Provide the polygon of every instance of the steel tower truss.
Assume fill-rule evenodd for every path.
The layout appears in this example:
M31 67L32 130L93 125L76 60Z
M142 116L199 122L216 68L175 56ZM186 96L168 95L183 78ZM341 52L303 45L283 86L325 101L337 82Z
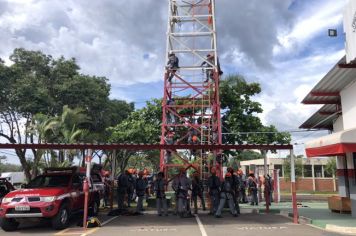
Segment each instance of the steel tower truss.
M217 49L215 17L215 0L169 0L168 17L167 43L166 50L166 61L168 61L168 55L175 54L179 59L179 66L178 70L172 70L166 67L164 81L164 93L162 105L162 111L161 144L222 144L220 107L219 94L219 64L217 55ZM194 150L193 145L191 150L161 150L160 157L160 167L161 171L167 171L168 168L185 166L183 167L188 168L192 167L200 171L208 170L206 160L208 154L215 157L220 151L209 152L209 150ZM171 160L175 158L180 158L184 164L173 164ZM219 162L216 162L214 157L214 162L219 172L220 168ZM207 168L200 168L203 164Z

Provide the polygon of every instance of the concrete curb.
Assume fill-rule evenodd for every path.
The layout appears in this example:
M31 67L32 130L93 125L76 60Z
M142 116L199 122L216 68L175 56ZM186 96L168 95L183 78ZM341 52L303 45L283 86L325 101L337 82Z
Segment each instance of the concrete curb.
M327 231L340 233L356 235L356 227L344 227L330 224L326 224L326 228L325 228Z
M347 227L334 225L330 224L326 224L326 226L327 227L323 228L317 225L313 224L313 219L307 217L301 216L300 215L298 220L299 224L302 224L307 225L312 227L320 229L325 231L338 233L352 235L356 235L356 227ZM281 215L288 218L292 220L293 218L293 213L289 213L288 211L281 211L280 214Z

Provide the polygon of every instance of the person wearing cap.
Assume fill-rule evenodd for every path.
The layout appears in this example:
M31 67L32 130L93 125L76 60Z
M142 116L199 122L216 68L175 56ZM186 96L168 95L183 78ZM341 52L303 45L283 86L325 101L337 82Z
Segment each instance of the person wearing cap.
M146 168L144 168L143 173L143 178L146 183L145 195L145 199L147 203L148 201L148 200L151 194L150 191L152 184L152 176L151 178L150 173L148 169Z
M219 201L220 185L221 185L219 177L216 176L216 168L212 167L214 168L211 168L211 175L208 179L208 185L209 193L211 201L210 213L209 214L213 215L215 214L217 210L219 205Z
M176 72L179 67L179 60L177 56L174 53L170 52L168 58L167 66L166 67L168 71L168 82L172 83L171 82L173 77L174 77L174 73Z
M197 135L193 135L191 141L192 142L188 144L199 144L200 141ZM192 155L193 157L194 155L194 160L197 154L197 150L195 149L191 149L190 152L190 160Z
M147 184L145 180L143 178L144 172L139 170L138 177L135 181L135 188L136 194L138 198L137 205L135 213L140 215L142 214L143 206L143 201L145 194L145 192Z
M254 174L255 173L251 171L249 172L248 185L248 191L250 196L251 194L251 205L255 205L256 203L256 207L258 204L258 195L257 197L258 191L258 187L257 180Z
M188 200L188 192L191 188L191 184L189 179L187 178L186 174L186 170L185 168L181 168L179 173L174 179L172 183L172 187L175 192L177 201L177 207L178 215L181 217L189 217L189 212L188 203L187 198Z
M204 211L206 210L205 203L203 195L204 190L202 181L200 180L198 172L194 172L192 180L192 199L194 203L194 214L198 214L198 206L197 201L198 203L198 197L200 198L203 210Z
M222 182L220 196L220 201L218 209L215 214L216 219L217 218L221 218L222 217L221 214L227 200L231 214L235 217L237 217L238 216L234 202L234 192L232 180L232 174L229 172L227 172L225 176L225 180Z
M166 182L164 179L164 174L163 172L159 172L157 175L157 179L155 180L153 184L156 197L156 203L158 216L162 216L162 215L164 211L165 216L168 216L168 212L166 196L165 191ZM163 212L162 210L163 208Z
M232 167L228 167L227 170L227 172L231 174L231 185L233 193L233 195L232 195L234 203L236 210L237 213L240 214L240 209L238 201L239 190L240 184L238 176L234 173L234 171Z

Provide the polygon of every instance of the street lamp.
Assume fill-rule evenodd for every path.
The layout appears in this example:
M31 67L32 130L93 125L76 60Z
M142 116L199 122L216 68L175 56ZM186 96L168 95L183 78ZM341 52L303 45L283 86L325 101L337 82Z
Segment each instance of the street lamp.
M328 29L328 36L331 37L337 37L337 30L335 29Z

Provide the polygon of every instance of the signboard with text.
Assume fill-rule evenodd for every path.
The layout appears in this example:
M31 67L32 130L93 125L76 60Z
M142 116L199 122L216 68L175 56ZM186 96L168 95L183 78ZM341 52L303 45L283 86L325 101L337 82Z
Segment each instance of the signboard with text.
M344 14L344 29L346 36L346 41L345 45L346 51L346 62L349 63L355 60L356 58L356 0L349 0L346 6L346 8Z

